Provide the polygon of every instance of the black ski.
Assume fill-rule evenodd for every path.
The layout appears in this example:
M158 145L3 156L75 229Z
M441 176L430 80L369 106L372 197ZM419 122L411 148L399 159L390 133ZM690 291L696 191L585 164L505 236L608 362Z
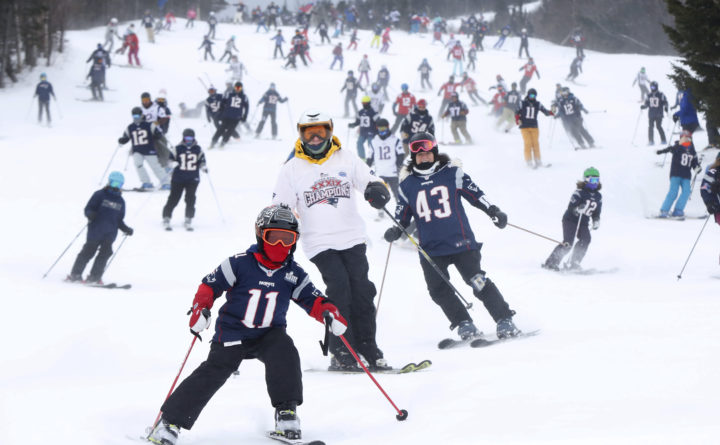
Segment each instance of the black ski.
M266 437L281 442L288 444L295 445L325 445L325 442L317 440L306 441L301 439L290 439L283 436L274 431L266 431Z
M659 215L654 215L648 216L645 218L650 219L669 220L678 221L682 221L686 219L704 219L708 217L707 213L704 215L685 215L681 217L668 215L667 217L662 217Z
M450 349L467 345L471 342L476 339L482 338L482 335L478 336L474 336L464 340L460 339L445 338L438 343L438 348L443 350Z
M124 192L141 192L139 193L152 192L156 190L153 188L150 189L138 187L133 187L135 188L126 188L120 189Z
M85 286L92 287L110 289L129 289L133 286L131 284L127 284L119 285L117 283L95 284L90 283Z
M424 360L416 364L416 363L411 362L400 368L396 368L380 370L370 370L374 374L406 374L422 370L429 368L433 363L429 360ZM356 370L341 370L319 369L307 369L303 372L328 372L333 373L356 374L364 372L359 366Z
M498 343L502 343L515 340L538 335L540 333L540 329L528 332L522 332L517 335L512 337L491 339L481 338L476 338L469 343L472 348L480 348L494 345Z

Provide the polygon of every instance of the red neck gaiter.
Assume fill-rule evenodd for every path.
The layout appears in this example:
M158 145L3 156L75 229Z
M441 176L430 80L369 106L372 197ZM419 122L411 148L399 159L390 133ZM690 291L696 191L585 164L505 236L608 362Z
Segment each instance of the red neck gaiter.
M256 260L269 269L276 269L280 268L289 255L292 246L286 247L279 243L277 245L273 246L263 242L263 253L259 252L254 253Z

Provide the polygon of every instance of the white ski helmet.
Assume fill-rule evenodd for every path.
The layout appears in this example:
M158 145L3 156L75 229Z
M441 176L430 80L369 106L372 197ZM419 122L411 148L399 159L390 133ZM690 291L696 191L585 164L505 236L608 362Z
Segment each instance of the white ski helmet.
M326 113L313 109L308 109L303 112L300 117L297 124L297 128L303 151L309 156L313 158L322 158L330 147L332 143L333 129L333 121ZM319 136L320 140L314 142Z
M119 23L118 22L118 19L114 17L112 19L111 17L110 23L115 24Z

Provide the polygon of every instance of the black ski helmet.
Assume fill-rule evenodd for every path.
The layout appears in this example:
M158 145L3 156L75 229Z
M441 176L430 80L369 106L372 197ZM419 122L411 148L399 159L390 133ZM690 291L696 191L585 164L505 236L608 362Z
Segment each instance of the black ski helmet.
M187 129L184 129L182 134L184 143L185 142L191 142L195 140L195 134L194 130L190 128L185 128ZM190 138L192 139L187 139Z
M384 118L381 118L377 120L375 124L378 131L378 136L383 140L387 138L391 134L390 129L390 125L388 120Z
M141 108L136 106L132 108L131 113L133 120L134 123L137 124L141 123L144 119L143 113Z
M255 223L255 231L257 243L259 251L264 253L263 248L264 244L263 239L263 232L267 229L271 228L288 230L295 232L299 239L299 226L298 221L290 208L284 204L272 205L264 208L257 217ZM290 249L289 257L295 250L297 243Z
M537 92L534 88L530 88L527 93L528 97L533 96L533 98L537 97Z
M408 142L408 146L411 147L414 142L424 140L432 141L433 147L430 151L434 154L434 159L436 162L439 154L438 146L433 134L428 132L418 132L411 136ZM411 165L420 167L422 169L429 168L431 165L424 166L420 166L416 161L417 152L413 152L410 148L411 161Z

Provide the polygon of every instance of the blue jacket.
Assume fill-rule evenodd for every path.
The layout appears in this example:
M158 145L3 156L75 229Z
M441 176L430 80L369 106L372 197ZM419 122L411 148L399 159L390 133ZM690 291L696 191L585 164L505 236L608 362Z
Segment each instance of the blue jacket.
M123 221L125 214L125 203L120 190L108 186L95 192L90 199L84 209L85 216L89 219L87 239L90 241L103 240L107 240L114 241L117 235L118 228L126 229L127 227Z
M693 104L692 99L693 99L691 91L687 89L683 92L683 96L680 103L680 109L673 115L678 117L681 125L693 124L694 123L699 124L697 113Z
M321 292L315 288L308 275L291 257L280 269L270 270L261 265L252 254L258 251L256 245L252 245L246 252L240 253L226 259L212 272L203 278L202 282L213 289L214 299L218 298L225 292L226 302L219 310L215 326L214 342L226 343L259 338L273 328L285 328L287 324L286 316L291 300L309 314L316 298L322 296Z
M37 84L35 95L39 98L39 101L44 102L49 102L51 94L54 98L55 97L53 89L52 84L46 81L42 81Z

